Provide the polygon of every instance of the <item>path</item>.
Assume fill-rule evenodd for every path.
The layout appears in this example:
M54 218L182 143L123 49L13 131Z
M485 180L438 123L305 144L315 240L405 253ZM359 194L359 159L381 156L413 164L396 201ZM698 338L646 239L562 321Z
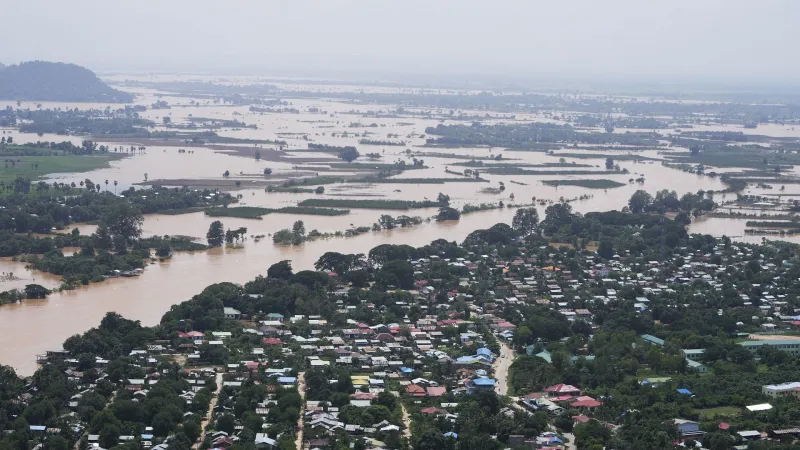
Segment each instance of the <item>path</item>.
M566 446L566 450L576 450L577 448L575 444L575 436L571 433L563 433L563 436L569 441L565 444Z
M405 428L403 434L407 438L410 446L411 440L411 432L410 427L411 423L411 419L406 408L401 399L397 400L401 402L402 416L402 420Z
M212 396L206 416L201 426L200 442L195 443L192 448L195 449L199 448L200 444L205 438L206 429L211 421L214 409L215 409L219 395L221 391L223 383L223 372L218 372L215 377L216 389Z
M82 437L85 435L88 436L89 432L89 427L86 427L82 434L80 438L78 438L74 446L74 450L79 450L79 447L82 441ZM117 395L118 389L113 391L108 400L104 406L104 409L109 407L114 401Z
M302 450L303 446L303 434L305 411L305 398L306 394L305 385L305 373L301 372L298 376L298 391L301 397L302 405L300 409L301 413L299 421L299 427L296 440L296 446L297 450Z
M508 389L508 373L510 365L512 364L515 357L513 350L504 342L500 341L500 354L493 364L494 376L496 381L495 390L498 395L507 395Z

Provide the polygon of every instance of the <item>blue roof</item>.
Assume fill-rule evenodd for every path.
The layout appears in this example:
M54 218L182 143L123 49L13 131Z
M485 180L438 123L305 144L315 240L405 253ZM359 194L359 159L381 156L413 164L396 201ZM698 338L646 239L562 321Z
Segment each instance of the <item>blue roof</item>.
M413 372L413 369L411 368L405 367L401 367L401 372L405 373L409 373Z
M458 434L454 432L448 432L443 434L444 437L452 437L457 439L458 438Z
M42 425L30 425L29 427L30 431L44 431L46 430L46 426Z
M549 439L549 443L555 443L553 442L560 443L564 443L562 442L564 441L557 437L553 437Z
M683 388L679 388L681 389L677 389L677 392L684 395L692 395L691 391L688 391L690 390Z
M478 378L473 380L474 384L478 386L494 386L496 382L494 379L488 378Z
M484 347L477 350L477 355L485 355L490 356L492 355L492 351L489 349Z
M141 434L141 439L146 440L152 440L153 438L153 434Z
M297 379L296 377L279 377L278 379L279 383L287 383L292 384L296 383Z

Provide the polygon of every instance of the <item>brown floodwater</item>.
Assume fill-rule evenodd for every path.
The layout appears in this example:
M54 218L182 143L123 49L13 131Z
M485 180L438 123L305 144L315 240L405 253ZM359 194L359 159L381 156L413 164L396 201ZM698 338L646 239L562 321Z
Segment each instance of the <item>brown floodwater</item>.
M60 347L65 338L97 325L108 310L152 326L174 304L188 299L210 284L225 281L243 283L265 273L270 264L289 259L296 270L310 269L323 252L368 253L371 248L386 243L419 246L440 238L459 242L475 229L486 228L498 222L510 222L515 211L506 209L465 214L459 222L427 222L413 228L367 233L356 237L321 240L294 247L274 246L269 236L257 243L252 237L239 246L192 253L178 253L169 261L148 266L140 277L112 279L72 291L53 294L47 299L0 307L0 363L13 366L22 375L35 371L35 354ZM324 195L272 193L248 185L268 168L273 169L272 179L284 179L309 170L302 163L263 161L217 152L201 146L185 147L194 153L177 153L179 147L148 145L147 152L112 162L111 167L88 172L52 175L51 180L76 183L87 178L97 183L118 181L117 191L148 179L181 179L222 180L225 169L231 172L230 184L241 180L241 205L272 207L291 206L306 198L385 198L410 200L435 199L440 192L449 195L454 206L483 203L531 203L533 197L553 202L589 195L570 204L580 213L622 208L635 190L676 190L680 194L701 190L721 190L725 186L717 179L671 170L656 162L618 162L629 174L604 171L604 159L574 159L577 164L590 164L597 174L576 176L485 175L490 183L384 184L343 183L326 185ZM305 149L309 141L339 146L357 145L361 153L381 153L378 164L411 159L418 152L459 154L464 159L423 157L427 169L405 171L401 178L460 178L444 170L464 171L453 163L475 157L502 155L529 164L553 163L560 157L537 152L517 152L494 148L435 149L423 147L425 127L469 122L420 118L371 118L364 115L395 110L388 105L356 105L325 100L284 98L301 113L252 113L247 106L207 105L187 105L191 99L166 95L148 89L137 89L137 104L148 105L160 99L178 106L165 110L148 110L141 115L160 124L166 114L177 124L192 116L238 120L258 127L216 130L221 136L255 139L285 139L291 149ZM303 219L306 230L317 229L322 232L343 231L353 226L371 226L382 214L433 217L435 209L396 211L353 209L349 215L332 217L271 214L260 220L220 218L227 228L248 227L248 235L268 235ZM142 228L145 235L179 234L203 238L213 218L199 213L175 216L148 215ZM0 283L0 290L21 288L33 282L56 288L59 277L26 270L23 264L0 258L0 273L14 272L15 277ZM743 236L743 221L724 219L702 219L693 224L690 231ZM595 179L617 180L626 185L610 190L544 186L542 179ZM23 134L6 129L19 142L43 140L80 142L80 137ZM388 133L400 135L390 140L407 142L403 147L359 145L359 138L386 140ZM41 102L43 108L105 108L105 104L72 104ZM793 135L794 131L779 126L759 128L756 132ZM334 159L328 153L289 153L286 159L315 157ZM518 115L514 121L552 121L540 115ZM339 92L352 88L347 84L314 89L320 92ZM484 187L499 187L502 181L507 189L500 194L486 194ZM319 175L352 173L333 168ZM92 233L94 226L78 225L83 233ZM231 77L229 83L242 83L252 79ZM660 158L659 152L651 151L638 154ZM628 182L643 175L645 184ZM36 103L23 102L23 107L36 108ZM569 168L529 168L555 171ZM546 206L537 205L541 217ZM312 107L325 113L310 113ZM375 87L374 91L396 92ZM569 149L570 153L591 151ZM293 89L307 89L300 83ZM112 147L120 144L102 141Z

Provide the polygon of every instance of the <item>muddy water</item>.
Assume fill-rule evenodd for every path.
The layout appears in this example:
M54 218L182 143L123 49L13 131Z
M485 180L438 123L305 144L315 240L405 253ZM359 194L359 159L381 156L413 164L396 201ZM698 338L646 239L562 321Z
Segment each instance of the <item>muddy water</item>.
M460 241L477 228L486 228L498 222L510 222L514 210L504 209L469 214L456 223L424 223L416 228L367 233L358 237L323 240L295 247L275 247L269 237L257 243L252 237L236 248L219 248L204 252L176 254L171 261L150 265L139 278L114 279L77 290L50 295L50 299L0 307L0 363L13 366L22 374L35 371L34 355L60 346L65 338L97 325L106 311L114 311L148 325L155 324L172 304L186 300L210 284L225 281L243 283L265 272L270 265L288 258L296 269L310 269L323 252L364 253L383 243L422 245L439 238ZM435 199L440 192L448 194L456 208L468 203L530 203L533 197L555 201L589 195L588 199L572 202L574 210L584 212L622 208L636 189L656 190L667 189L682 193L725 188L719 180L667 169L657 163L619 162L628 174L605 172L603 159L581 159L574 162L592 165L598 174L577 176L482 175L489 183L408 184L375 184L342 183L325 186L325 195L267 193L261 188L248 188L248 183L271 167L274 180L294 175L304 166L290 162L261 161L216 152L200 146L185 147L194 153L178 153L176 147L149 145L146 153L113 162L110 168L77 174L60 174L53 179L63 182L79 181L88 178L96 182L118 181L117 191L147 179L199 179L220 180L225 169L232 174L229 182L242 181L241 205L273 207L290 206L305 198L387 198L412 200ZM465 157L503 155L523 163L557 162L559 158L536 152L514 152L497 149L424 149L424 128L441 123L465 123L418 118L370 118L362 115L394 109L384 105L355 105L315 99L288 100L300 114L251 113L247 107L214 105L188 106L189 98L157 97L154 91L139 89L136 104L150 105L159 98L177 106L167 110L148 110L143 115L159 124L166 114L177 124L191 117L234 119L259 127L216 130L222 136L256 139L285 139L292 149L305 149L309 141L341 146L357 145L361 153L378 153L384 156L376 162L412 161L403 151L453 153ZM353 209L349 215L332 217L271 214L260 220L221 218L227 228L248 227L248 235L268 235L303 219L306 229L327 232L342 231L353 226L369 226L383 214L433 216L437 210L387 211ZM214 219L199 213L179 216L146 216L143 230L145 235L183 234L202 238ZM26 271L22 264L0 259L0 272L12 272L21 279L0 283L0 290L23 287L32 280L49 287L58 285L58 277ZM464 171L452 158L422 157L429 168L403 172L402 178L458 178L444 170ZM622 187L605 191L572 187L544 187L542 179L611 179L626 184ZM727 219L716 219L721 223L698 221L691 231L718 234L741 235ZM385 140L388 133L399 134L406 147L365 146L357 144L366 132L369 139ZM79 142L81 138L27 135L8 130L18 142L42 140ZM484 187L499 187L502 181L507 189L500 194L485 194ZM328 157L321 153L293 153L294 158ZM42 108L73 107L77 105L42 102ZM542 116L520 115L517 120L549 120ZM349 86L329 86L329 92L345 91ZM629 183L629 179L644 176L645 184ZM759 130L782 136L786 129ZM83 105L79 108L105 108L106 104ZM94 227L81 225L82 232L90 233ZM565 168L530 168L534 170L569 170ZM644 156L658 157L658 152L641 152ZM318 108L325 113L311 113L309 108ZM246 82L233 76L230 83ZM320 175L342 172L335 169ZM538 206L541 217L545 206ZM21 106L35 108L35 103Z

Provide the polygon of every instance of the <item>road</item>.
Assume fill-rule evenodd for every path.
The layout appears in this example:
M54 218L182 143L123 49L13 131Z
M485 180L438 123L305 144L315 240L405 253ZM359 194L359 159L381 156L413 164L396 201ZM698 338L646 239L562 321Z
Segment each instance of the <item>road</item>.
M494 376L496 381L495 390L498 395L507 395L508 389L508 373L510 365L512 364L515 357L513 350L504 342L500 341L500 354L493 364Z
M397 400L401 402L402 414L402 418L405 429L403 433L404 437L408 438L409 446L411 443L411 432L410 427L411 423L411 419L406 408L401 399Z
M200 442L196 442L193 446L193 450L199 448L200 444L205 438L206 430L211 421L213 413L217 403L219 395L221 391L223 383L223 372L218 372L215 376L216 389L212 396L206 416L203 421L201 427Z
M303 446L303 434L305 411L305 398L306 394L305 383L305 372L298 373L298 391L301 397L302 401L302 405L300 409L301 415L299 421L299 429L297 434L296 443L295 447L299 450L302 450Z
M573 434L569 433L563 433L563 435L569 442L565 444L566 446L566 450L576 450L577 448L575 444L575 437Z

